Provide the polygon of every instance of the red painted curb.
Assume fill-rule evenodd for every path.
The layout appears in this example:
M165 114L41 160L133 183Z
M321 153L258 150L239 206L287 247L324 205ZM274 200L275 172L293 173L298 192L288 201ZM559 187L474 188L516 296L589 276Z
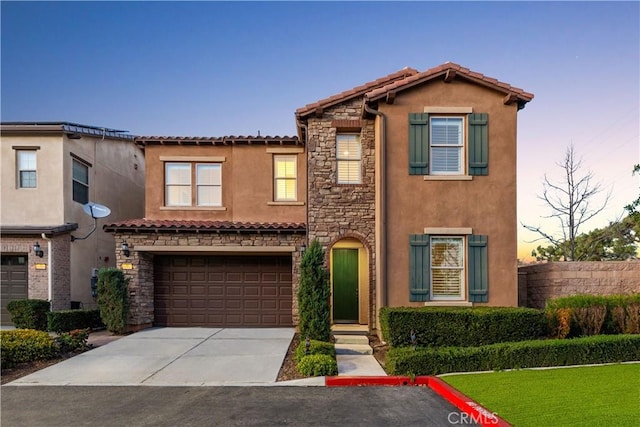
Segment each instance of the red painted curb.
M327 376L325 379L325 386L329 387L344 386L401 386L414 385L408 376Z
M492 413L468 397L446 383L437 377L416 377L416 383L419 378L421 382L425 381L428 386L442 397L462 411L470 415L470 421L476 422L484 427L489 426L510 427L511 425L503 419Z

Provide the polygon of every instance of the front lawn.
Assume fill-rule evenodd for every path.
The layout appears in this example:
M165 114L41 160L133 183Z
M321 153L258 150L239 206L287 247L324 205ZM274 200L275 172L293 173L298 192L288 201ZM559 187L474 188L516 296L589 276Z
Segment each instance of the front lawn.
M486 408L516 426L606 426L626 426L637 425L640 408L640 364L616 364L612 365L536 370L523 370L461 375L445 375L442 379Z

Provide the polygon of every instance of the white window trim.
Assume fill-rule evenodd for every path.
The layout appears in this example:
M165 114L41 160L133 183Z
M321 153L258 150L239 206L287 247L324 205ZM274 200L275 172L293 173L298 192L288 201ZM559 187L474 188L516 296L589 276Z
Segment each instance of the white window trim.
M289 203L293 203L297 202L298 198L298 176L297 172L298 166L298 158L296 155L286 154L284 155L281 154L273 156L273 183L274 187L273 192L273 202ZM293 197L294 198L278 197L277 184L279 180L285 180L294 181L295 185L295 193ZM277 177L277 165L279 160L282 161L292 161L294 166L294 177Z
M455 177L455 180L460 180L460 177L467 176L467 160L466 162L468 146L467 123L467 116L463 115L435 114L428 116L429 148L429 176L432 177ZM433 161L432 148L434 147L431 136L432 128L432 120L440 118L461 119L461 144L454 146L445 146L449 148L458 147L460 151L460 171L449 172L433 171ZM436 145L437 148L443 145Z
M163 156L162 158L171 160L164 161L163 181L164 191L164 203L159 210L226 210L222 202L222 164L218 161L208 161L212 159L219 159L222 157L182 157L178 156L166 157ZM189 178L190 200L189 204L179 205L181 204L169 204L168 190L169 184L167 184L167 166L170 164L185 164L189 166ZM197 179L197 169L198 165L219 165L220 169L220 185L199 185ZM211 186L220 187L221 191L221 199L219 205L200 205L198 199L197 194L199 186ZM194 161L194 159L204 159L207 161ZM188 160L176 160L178 159L190 159ZM186 184L179 184L182 186L186 186Z
M436 235L435 238L453 238L462 240L462 258L461 277L460 296L453 297L449 296L435 296L433 292L433 270L431 250L429 252L429 260L430 266L429 275L430 273L429 282L429 297L432 302L463 302L467 301L467 294L466 290L467 284L466 275L468 260L467 261L468 254L467 246L468 244L466 236L442 234L444 235ZM433 237L429 236L429 249L432 248L432 243Z
M208 162L204 163L202 162L192 163L195 167L194 169L195 177L195 187L193 191L196 192L191 196L195 198L195 207L201 208L205 208L218 207L222 206L222 164L215 162ZM202 165L217 165L220 170L220 184L198 184L198 166ZM198 199L198 191L199 187L220 187L220 200L219 204L200 204L200 201Z
M37 150L40 148L23 147L17 148L13 147L16 151L15 157L16 163L16 169L17 173L16 180L17 180L16 184L18 189L26 189L26 190L38 188L38 178L37 155ZM34 154L35 169L20 169L20 153L24 153L26 152ZM22 186L21 175L22 172L35 172L35 185L31 187Z

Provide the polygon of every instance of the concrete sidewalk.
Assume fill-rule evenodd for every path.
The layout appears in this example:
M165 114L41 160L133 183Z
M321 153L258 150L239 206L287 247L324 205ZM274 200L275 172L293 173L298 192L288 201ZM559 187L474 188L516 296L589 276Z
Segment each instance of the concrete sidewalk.
M247 385L274 385L279 371L294 333L294 328L227 329L219 328L150 328L128 336L115 338L109 343L14 381L9 385L154 385L158 386Z

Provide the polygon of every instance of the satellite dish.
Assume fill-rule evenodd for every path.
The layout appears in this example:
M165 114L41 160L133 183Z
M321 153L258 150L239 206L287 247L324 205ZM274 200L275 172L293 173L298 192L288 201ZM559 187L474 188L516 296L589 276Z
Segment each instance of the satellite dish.
M93 202L89 202L82 207L85 213L95 219L107 217L112 211L107 207Z
M71 235L71 241L79 240L83 240L87 238L96 230L97 226L97 219L107 217L112 212L109 208L103 205L97 203L89 202L83 205L83 209L85 213L93 218L94 222L93 227L89 233L83 237L78 237Z

